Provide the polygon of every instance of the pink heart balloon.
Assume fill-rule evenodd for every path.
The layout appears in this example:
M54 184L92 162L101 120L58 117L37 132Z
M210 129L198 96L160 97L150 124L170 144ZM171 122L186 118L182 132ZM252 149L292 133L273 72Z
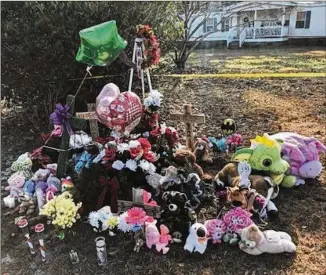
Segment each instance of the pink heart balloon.
M96 113L100 122L109 128L110 128L121 134L125 132L130 132L139 124L142 114L142 104L140 99L135 93L127 91L122 93L116 97L110 102L111 98L104 96L100 98L98 97L96 101Z

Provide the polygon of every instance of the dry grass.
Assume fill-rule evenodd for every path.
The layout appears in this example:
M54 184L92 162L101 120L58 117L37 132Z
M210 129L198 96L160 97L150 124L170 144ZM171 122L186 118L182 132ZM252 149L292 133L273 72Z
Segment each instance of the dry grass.
M301 48L297 49L281 47L283 48L270 48L248 49L238 49L230 50L220 49L198 50L190 56L188 65L189 67L196 66L208 68L218 70L219 73L238 73L289 72L326 72L326 51L323 49L314 50Z

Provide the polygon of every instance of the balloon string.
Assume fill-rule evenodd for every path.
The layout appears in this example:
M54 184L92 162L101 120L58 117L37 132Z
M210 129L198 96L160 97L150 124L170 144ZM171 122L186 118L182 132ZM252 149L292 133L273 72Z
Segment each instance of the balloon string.
M79 87L76 92L73 99L71 104L73 105L76 98L76 97L81 89L82 86L88 74L90 74L92 76L90 72L90 70L92 67L93 66L88 66L86 70L86 73L79 86Z

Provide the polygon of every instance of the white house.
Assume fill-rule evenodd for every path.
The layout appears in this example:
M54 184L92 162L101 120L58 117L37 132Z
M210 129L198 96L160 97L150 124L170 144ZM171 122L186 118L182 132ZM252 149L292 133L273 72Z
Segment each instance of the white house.
M326 2L241 2L230 6L218 12L211 12L208 19L204 23L194 34L189 41L194 41L203 35L212 32L202 41L226 41L227 47L232 43L239 43L239 48L245 43L274 42L286 41L290 39L307 38L326 38ZM206 16L204 15L198 17L190 27L190 32L196 28Z

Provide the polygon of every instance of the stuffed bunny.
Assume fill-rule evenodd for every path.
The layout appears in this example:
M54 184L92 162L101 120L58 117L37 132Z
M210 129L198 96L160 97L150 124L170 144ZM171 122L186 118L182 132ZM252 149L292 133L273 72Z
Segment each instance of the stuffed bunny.
M281 151L284 159L289 162L290 166L290 174L297 177L296 185L305 184L304 178L315 178L321 173L322 169L322 165L319 160L319 153L326 153L326 146L315 138L311 137L307 137L294 133L283 132L270 136L282 143L282 147Z
M273 254L287 252L293 253L296 249L295 245L292 241L290 235L284 232L271 230L267 230L262 232L255 224L253 224L241 230L241 240L239 243L239 248L243 251L251 255L259 255L263 253L269 253Z

